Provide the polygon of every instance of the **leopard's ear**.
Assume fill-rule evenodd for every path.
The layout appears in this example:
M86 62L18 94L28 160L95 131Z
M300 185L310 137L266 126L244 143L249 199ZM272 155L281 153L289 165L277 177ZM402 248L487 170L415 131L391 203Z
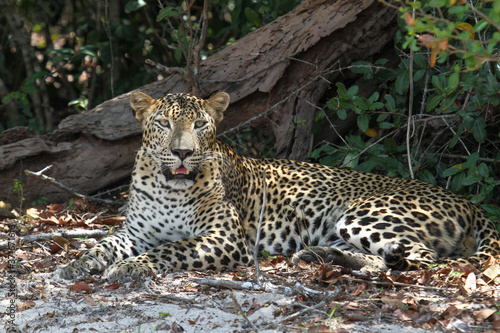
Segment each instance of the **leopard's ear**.
M153 109L152 106L157 101L151 97L143 93L139 92L133 92L129 98L130 105L132 106L134 115L135 117L142 125L144 120L150 115Z
M214 120L217 126L223 119L223 114L229 105L230 101L230 96L224 92L220 92L207 100L207 112L211 115Z

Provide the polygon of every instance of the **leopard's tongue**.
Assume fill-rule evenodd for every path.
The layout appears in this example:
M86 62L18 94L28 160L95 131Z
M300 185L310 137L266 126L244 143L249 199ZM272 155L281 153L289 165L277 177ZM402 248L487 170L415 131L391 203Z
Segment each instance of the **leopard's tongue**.
M182 166L178 168L173 171L174 174L188 174L189 172L189 170L183 166Z

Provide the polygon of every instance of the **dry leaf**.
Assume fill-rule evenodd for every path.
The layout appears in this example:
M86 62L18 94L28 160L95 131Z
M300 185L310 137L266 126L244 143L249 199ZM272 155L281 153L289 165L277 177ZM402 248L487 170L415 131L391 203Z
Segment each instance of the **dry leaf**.
M403 303L400 299L391 297L384 296L382 297L381 298L382 302L390 306L390 307L395 306L393 307L399 308L403 307L404 304Z
M24 311L29 309L33 307L36 303L32 301L25 301L27 302L22 302L18 307L18 311Z
M32 218L35 219L39 219L40 217L40 211L38 209L33 207L34 208L29 208L26 210L26 214Z
M73 292L82 292L80 291L87 292L91 292L92 290L92 288L86 283L82 281L78 281L80 282L77 282L73 285L69 285L68 288Z
M87 305L92 306L96 306L97 304L97 302L90 296L84 295L86 296L82 296L84 297L84 301Z
M456 316L459 312L458 308L454 305L453 305L449 307L443 312L442 317L446 319L452 318Z
M105 287L105 289L110 290L114 290L119 288L121 284L122 283L114 283L112 284L111 284Z
M491 266L484 271L483 274L488 278L491 280L493 280L498 276L500 275L500 266L494 265L495 266Z
M478 310L473 312L474 315L477 321L481 322L485 320L497 311L496 309L481 309L483 310Z
M60 248L65 250L67 252L70 247L72 247L71 242L66 239L63 237L59 236L55 236L54 235L53 240Z
M476 276L473 272L472 272L468 274L465 282L464 289L465 289L467 293L471 293L475 291L477 289Z
M320 325L316 326L316 325L308 328L307 332L310 333L317 333L315 332L322 333L331 332L331 330L329 326L324 325Z
M405 17L405 22L409 25L413 27L414 26L416 21L409 12L405 12L404 19Z
M112 226L116 225L124 221L125 221L126 218L123 216L117 216L115 217L111 217L98 220L99 223L107 225Z

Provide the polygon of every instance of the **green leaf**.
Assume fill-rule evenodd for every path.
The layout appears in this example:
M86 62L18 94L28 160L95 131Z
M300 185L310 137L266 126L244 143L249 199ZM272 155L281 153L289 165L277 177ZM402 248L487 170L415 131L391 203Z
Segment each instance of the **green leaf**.
M338 100L337 98L333 98L331 99L326 102L326 106L330 109L333 110L337 108L339 103L338 104Z
M388 154L393 154L397 153L397 145L394 139L390 138L388 138L383 141L384 151Z
M421 69L417 71L416 71L413 77L413 81L416 82L420 81L424 76L426 72L426 70L425 69Z
M424 170L420 172L418 176L420 180L421 180L428 183L436 185L436 180L434 176L429 170L425 169Z
M477 176L468 176L464 179L463 184L465 186L469 186L479 182L482 180L482 177L475 175Z
M125 8L125 12L128 13L135 11L141 8L146 5L146 2L143 0L134 0L126 3Z
M489 170L486 164L485 163L481 163L478 168L478 172L480 176L486 179L489 175Z
M366 132L369 127L370 117L371 116L365 113L361 113L358 117L357 119L357 123L359 128L362 132Z
M387 122L380 122L379 125L380 128L383 129L387 129L394 128L395 125L393 123Z
M365 110L370 110L371 106L371 104L368 100L363 97L359 97L354 100L354 104L361 109L367 111ZM349 91L348 92L349 94Z
M347 95L351 98L357 95L358 91L359 91L359 87L356 85L355 85L351 87L347 90Z
M443 171L442 177L448 177L456 174L462 171L461 169L461 165L457 165Z
M450 142L449 147L450 148L452 148L457 144L460 137L464 129L465 125L466 124L462 123L459 126L459 127L456 132L456 133Z
M452 179L450 183L450 188L453 192L457 192L463 189L464 185L463 186L463 182L465 178L466 177L464 172L460 172L452 177Z
M260 15L254 10L253 9L249 7L245 7L244 11L248 22L249 22L256 27L260 27L261 25Z
M476 152L474 153L473 153L467 157L467 161L466 162L462 164L461 169L463 170L467 169L476 164L479 158L479 154L480 153Z
M385 58L383 58L376 60L374 63L374 65L379 66L384 66L389 60Z
M404 62L399 66L402 70L399 73L395 82L395 88L396 92L400 95L402 95L405 93L409 86L409 70L406 62Z
M31 85L23 85L20 90L25 93L29 94L36 93L37 91L35 87Z
M338 115L339 119L343 120L347 119L347 113L345 109L339 109L337 112L337 117Z
M384 106L384 104L380 102L375 102L370 106L370 110L378 110L383 108Z
M354 168L358 165L359 159L359 157L354 158L356 154L352 153L348 153L345 157L343 161L343 163L345 163L350 162L344 167L350 168Z
M384 97L386 101L386 103L385 105L388 111L391 112L396 112L396 106L395 99L391 96L393 95L385 95Z
M336 84L337 88L337 92L339 96L339 98L348 99L347 91L346 88L344 84L340 82L337 82Z
M486 128L486 123L484 119L484 118L479 117L474 120L474 123L472 129L472 133L477 142L482 143L486 140L487 135Z
M458 87L459 81L459 72L455 72L451 74L448 81L448 93L454 91Z
M440 95L436 95L429 99L426 106L426 111L429 112L433 111L439 104L441 102L442 98L442 96Z
M478 32L484 29L489 23L485 20L481 20L474 26L472 32Z
M174 51L174 57L178 64L179 63L181 62L183 56L181 47L177 47Z
M440 94L446 93L445 92L444 86L443 86L439 76L435 75L436 76L432 76L431 80L433 85L436 89L436 91Z
M477 194L473 196L470 200L473 204L479 204L485 199L485 195L483 194Z
M368 99L369 102L372 103L376 102L379 98L380 96L379 92L374 92Z
M179 7L167 7L162 9L161 9L156 19L157 22L159 22L163 20L168 17L179 15L180 15L180 12Z
M492 215L500 218L500 207L495 206L490 204L484 204L480 206L488 213Z
M28 77L24 83L24 85L29 85L34 82L39 78L43 77L50 73L47 71L39 71L41 72L37 72Z
M92 56L97 58L98 56L99 55L88 47L86 46L82 46L81 48L80 46L79 52L83 54Z

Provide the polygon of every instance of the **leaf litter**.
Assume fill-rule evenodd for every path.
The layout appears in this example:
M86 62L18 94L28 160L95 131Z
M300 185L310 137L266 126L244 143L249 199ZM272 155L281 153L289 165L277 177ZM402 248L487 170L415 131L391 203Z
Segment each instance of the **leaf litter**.
M82 236L77 239L58 236L36 241L24 242L22 237L59 232L73 232L82 233L100 230L110 232L124 222L124 217L114 207L100 204L96 205L75 198L70 205L38 206L27 210L25 215L16 219L0 217L0 242L10 241L16 245L0 249L0 287L9 286L14 275L16 294L0 300L3 316L7 319L7 309L12 299L16 305L16 326L23 332L88 332L93 331L126 332L199 332L209 329L215 332L425 332L500 332L500 259L491 258L479 268L463 265L452 267L445 264L422 270L406 272L388 271L369 276L339 266L322 263L300 263L294 266L284 256L267 256L260 261L261 282L277 288L258 288L254 267L239 267L233 272L169 272L140 282L109 284L104 277L99 275L75 281L67 281L59 279L57 270L96 244L99 238ZM13 225L19 236L14 240L7 238Z

